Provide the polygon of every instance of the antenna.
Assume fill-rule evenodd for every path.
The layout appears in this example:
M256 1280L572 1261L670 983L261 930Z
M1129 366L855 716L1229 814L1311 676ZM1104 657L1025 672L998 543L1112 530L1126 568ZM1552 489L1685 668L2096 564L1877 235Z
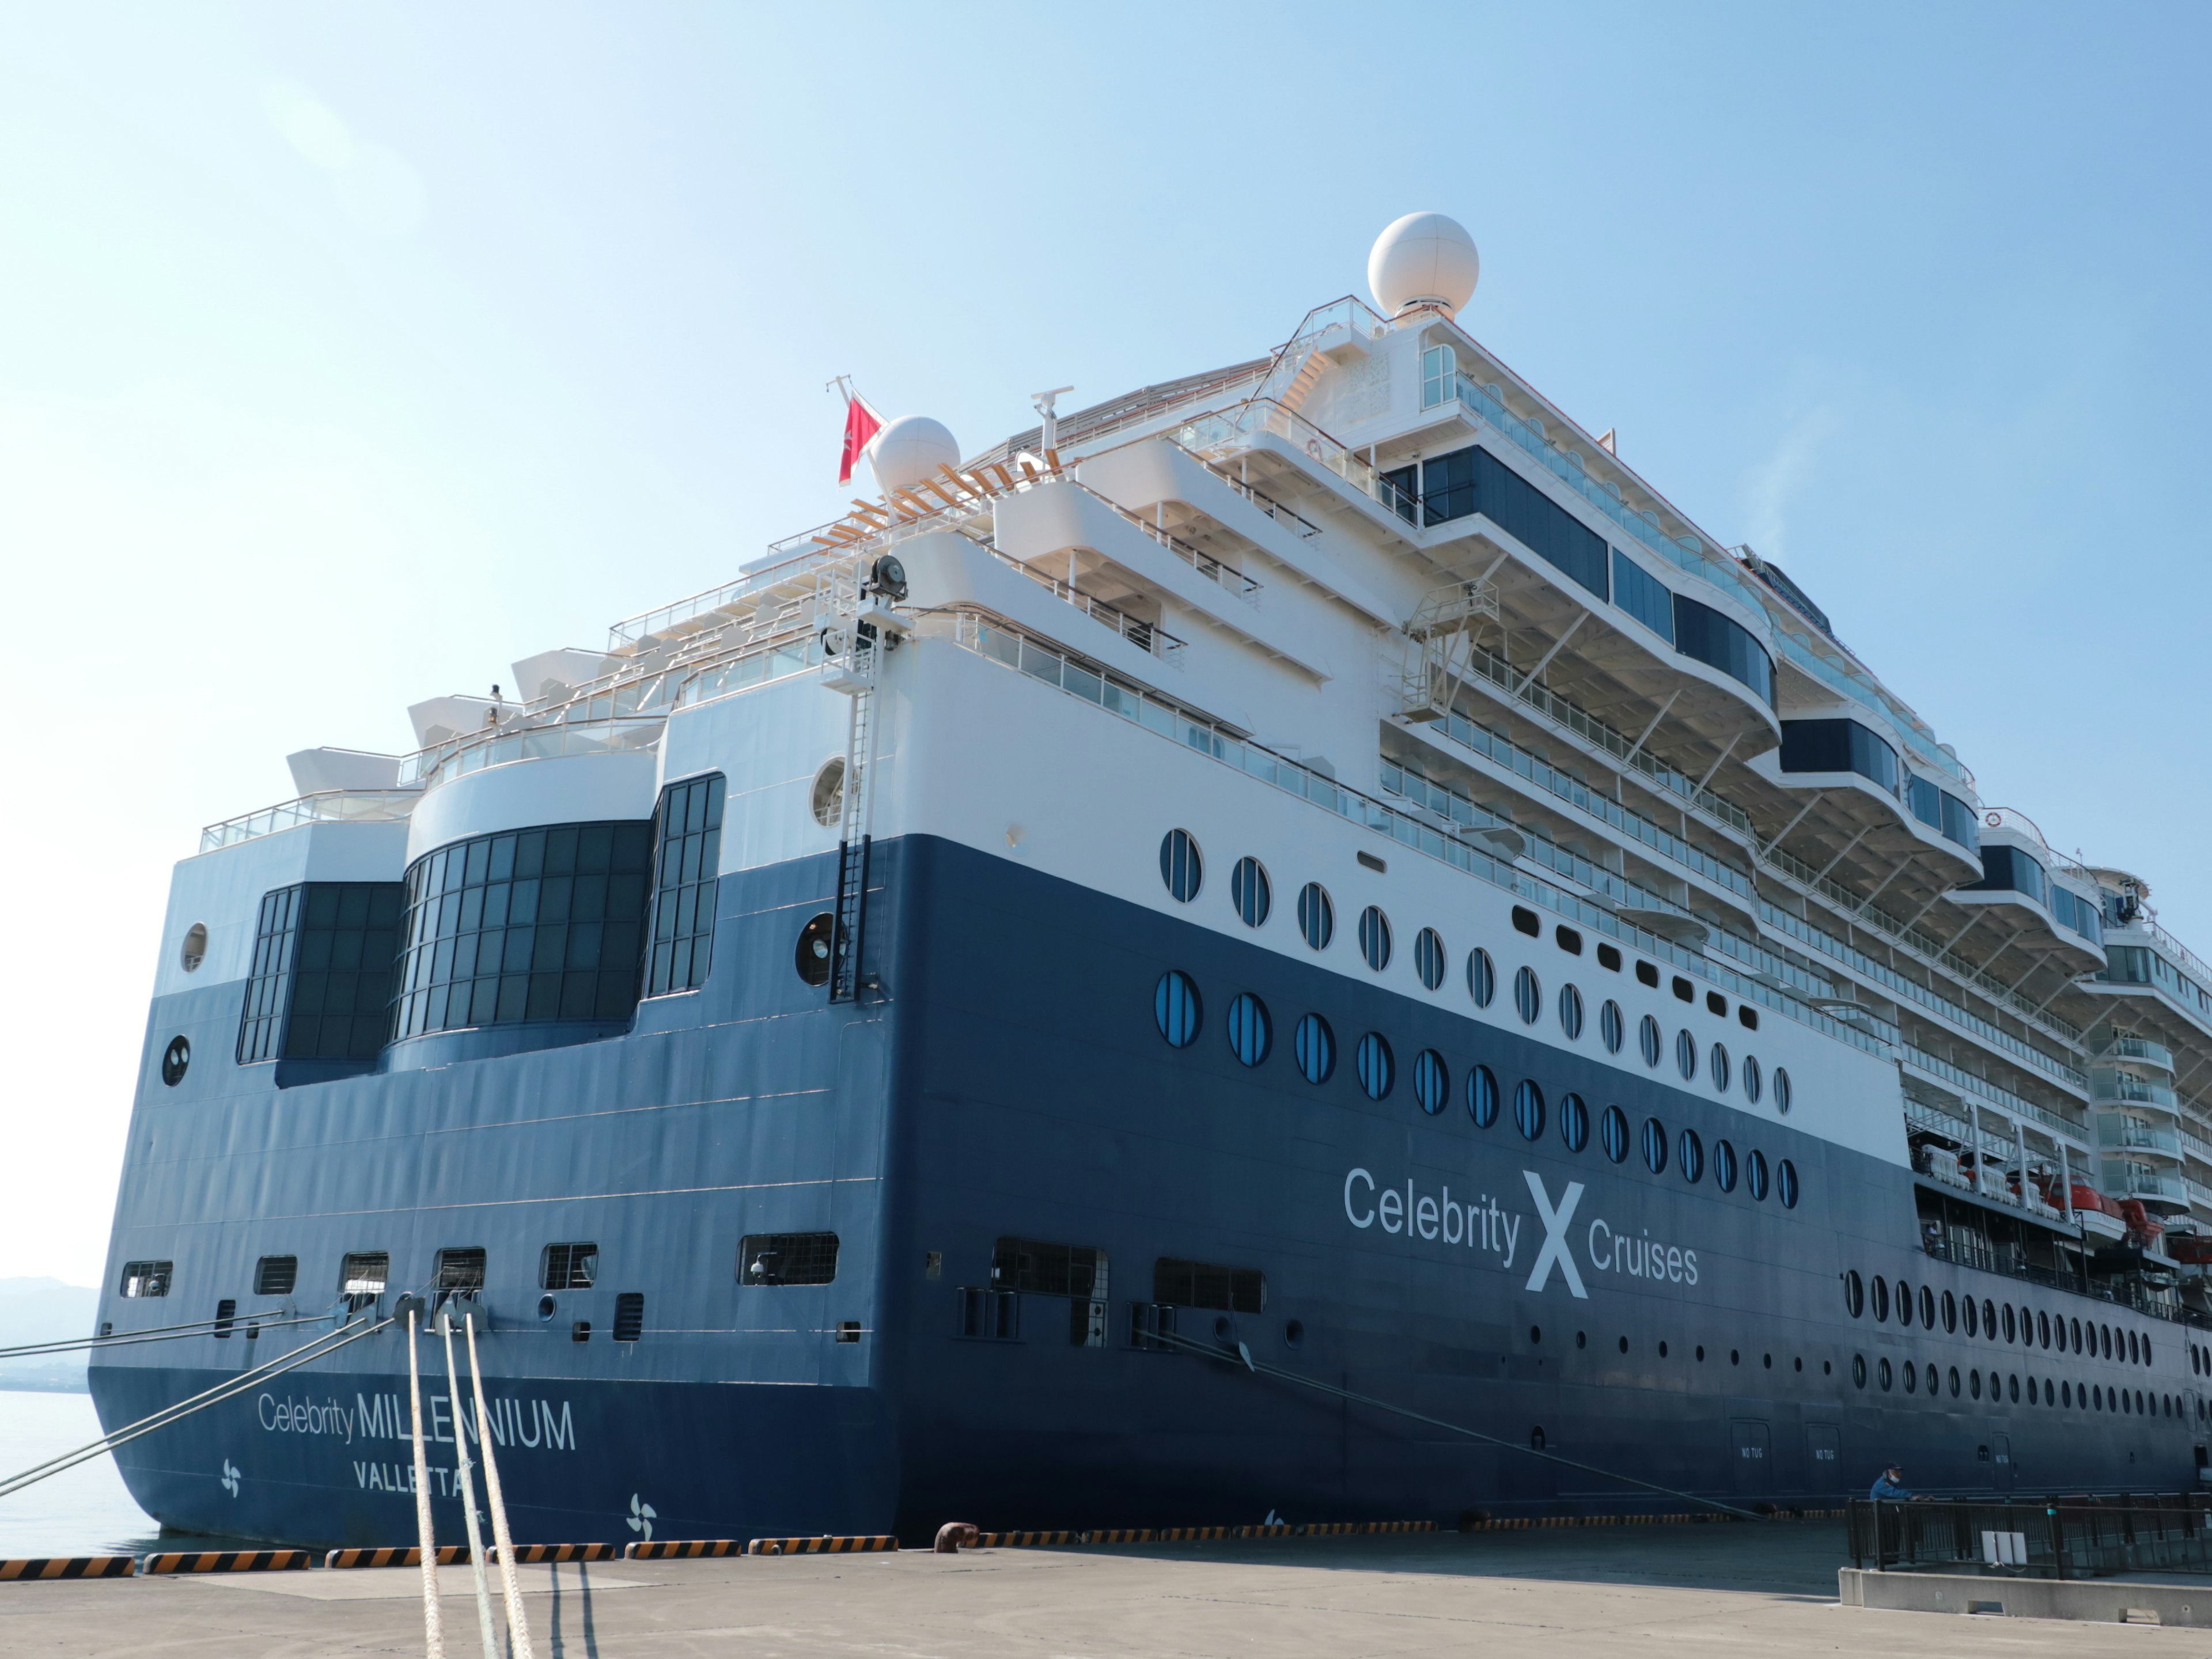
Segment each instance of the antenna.
M1071 385L1033 393L1033 404L1041 416L1041 447L1048 451L1056 447L1056 397L1074 390Z

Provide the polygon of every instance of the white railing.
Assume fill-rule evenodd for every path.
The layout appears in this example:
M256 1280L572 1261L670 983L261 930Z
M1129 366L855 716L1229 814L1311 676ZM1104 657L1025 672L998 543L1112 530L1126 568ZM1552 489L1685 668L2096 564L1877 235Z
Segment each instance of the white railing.
M204 827L198 850L205 853L310 823L404 821L421 796L417 789L320 792Z
M2094 1059L2146 1063L2172 1072L2175 1066L2174 1057L2170 1048L2152 1040L2136 1036L2122 1036L2114 1038L2091 1051Z

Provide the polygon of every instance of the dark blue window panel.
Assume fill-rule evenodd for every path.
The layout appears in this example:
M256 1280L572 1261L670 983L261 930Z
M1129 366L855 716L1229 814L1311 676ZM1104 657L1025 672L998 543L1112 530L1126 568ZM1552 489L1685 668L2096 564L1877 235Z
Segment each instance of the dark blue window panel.
M1362 955L1372 969L1380 972L1387 967L1392 952L1391 930L1386 916L1377 907L1369 906L1363 910L1358 925L1358 938Z
M374 1060L386 1039L405 887L400 883L308 883L269 893L261 902L252 973L242 1012L237 1054L240 1064L279 1059L349 1061Z
M1171 896L1184 903L1195 898L1202 883L1203 872L1202 860L1197 843L1186 830L1176 829L1164 836L1160 849L1161 877Z
M1333 1073L1335 1056L1335 1045L1332 1029L1322 1015L1310 1012L1302 1017L1294 1031L1294 1054L1299 1072L1310 1083L1318 1085L1326 1082Z
M2063 925L2094 943L2102 944L2101 913L2094 902L2079 897L2053 882L2049 885L2051 907L2056 919Z
M1325 950L1334 939L1334 904L1326 890L1317 883L1308 883L1300 891L1297 902L1297 915L1300 933L1311 949L1316 951Z
M1413 1070L1413 1085L1416 1100L1425 1114L1435 1115L1442 1111L1449 1097L1449 1073L1442 1056L1433 1049L1424 1049L1417 1055Z
M1608 998L1601 1009L1601 1038L1607 1053L1619 1053L1624 1041L1625 1030L1623 1015L1617 1003Z
M1787 1158L1780 1160L1777 1168L1777 1187L1780 1200L1785 1208L1795 1209L1799 1197L1799 1180L1793 1162Z
M1704 1149L1700 1139L1694 1130L1686 1128L1680 1132L1677 1146L1678 1165L1686 1182L1694 1185L1701 1180L1704 1170Z
M1523 1079L1516 1086L1514 1105L1515 1125L1525 1139L1534 1142L1541 1137L1547 1119L1546 1103L1541 1090L1532 1079Z
M1747 1055L1742 1062L1741 1072L1744 1092L1747 1101L1754 1105L1762 1098L1763 1076L1759 1063L1755 1056Z
M1895 748L1856 720L1838 719L1784 720L1779 766L1784 773L1850 773L1868 778L1894 794L1899 787L1899 769Z
M1732 1192L1735 1187L1738 1176L1737 1156L1731 1144L1726 1139L1717 1142L1713 1150L1713 1164L1717 1183L1723 1192Z
M1468 1072L1465 1089L1467 1103L1470 1116L1478 1127L1487 1129L1495 1124L1498 1113L1500 1102L1499 1089L1495 1076L1486 1066L1476 1064Z
M1629 1148L1629 1132L1626 1115L1619 1105L1608 1105L1601 1119L1601 1139L1605 1153L1610 1161L1619 1164L1626 1160Z
M1772 708L1776 697L1774 672L1771 656L1748 630L1715 610L1678 592L1674 597L1675 642L1678 652L1740 681Z
M1769 1166L1764 1153L1753 1149L1745 1158L1747 1188L1753 1200L1764 1201L1769 1188Z
M1577 988L1571 983L1562 987L1558 998L1558 1012L1562 1032L1570 1041L1578 1039L1584 1023L1584 1006L1582 996Z
M1675 1043L1675 1058L1678 1069L1685 1081L1694 1080L1698 1071L1698 1055L1696 1039L1686 1030L1679 1031Z
M1415 961L1418 975L1427 988L1434 990L1440 987L1447 972L1447 951L1440 935L1433 928L1423 927L1417 935L1415 947Z
M1642 1145L1644 1158L1648 1169L1656 1175L1665 1172L1668 1161L1668 1135L1664 1125L1656 1118L1647 1118L1642 1132Z
M1369 1032L1362 1037L1356 1049L1356 1071L1361 1087L1370 1098L1379 1102L1388 1097L1395 1085L1395 1059L1389 1043L1379 1033Z
M1648 1014L1642 1018L1639 1025L1639 1048L1647 1066L1655 1067L1660 1063L1662 1042L1659 1025L1654 1017Z
M1163 1036L1174 1047L1185 1048L1195 1040L1202 1021L1202 1005L1197 988L1187 974L1172 969L1163 975L1156 988L1155 1004L1156 1022Z
M1945 792L1942 797L1942 815L1941 833L1947 838L1971 851L1978 851L1979 847L1979 821L1975 810L1965 801Z
M2152 953L2147 947L2119 945L2106 947L2106 967L2094 976L2104 982L2128 984L2148 984L2153 982Z
M1254 994L1243 992L1233 999L1228 1007L1225 1023L1228 1041L1236 1057L1247 1066L1256 1066L1267 1058L1272 1045L1272 1022L1264 1003Z
M1256 859L1249 856L1240 859L1231 871L1231 902L1240 919L1249 927L1258 927L1266 922L1272 908L1272 885L1265 871Z
M1533 1024L1541 1013L1541 992L1537 976L1532 969L1524 966L1516 970L1514 990L1516 1009L1523 1023Z
M2049 904L2049 887L2043 866L2024 850L2007 845L1990 845L1980 848L1984 878L1964 890L2015 890L2041 904Z
M667 787L655 817L657 850L652 952L647 970L646 995L656 995L693 988L705 983L711 964L725 785L722 775L713 775ZM579 875L568 901L584 908L569 937L569 968L613 966L593 961L588 912L595 892L587 876ZM611 826L586 826L579 857L596 857L597 836Z
M1729 1086L1731 1075L1730 1057L1723 1044L1715 1043L1709 1051L1709 1071L1713 1085L1717 1092L1726 1093Z
M1773 1089L1778 1113L1786 1115L1791 1108L1793 1095L1791 1080L1786 1069L1777 1067L1774 1074Z
M1588 1142L1589 1124L1588 1108L1580 1096L1571 1092L1563 1096L1559 1103L1559 1121L1562 1139L1571 1151L1579 1153L1584 1150Z
M1410 465L1379 474L1378 481L1381 498L1385 505L1410 524L1418 521L1419 507L1418 467Z
M1423 463L1424 521L1431 526L1480 513L1600 599L1608 598L1608 544L1509 465L1478 445Z
M1614 600L1618 605L1671 644L1674 642L1674 596L1672 591L1618 549L1612 551Z
M1492 960L1485 950L1477 946L1469 954L1466 969L1470 996L1478 1007L1487 1007L1493 1000L1495 992L1495 970Z

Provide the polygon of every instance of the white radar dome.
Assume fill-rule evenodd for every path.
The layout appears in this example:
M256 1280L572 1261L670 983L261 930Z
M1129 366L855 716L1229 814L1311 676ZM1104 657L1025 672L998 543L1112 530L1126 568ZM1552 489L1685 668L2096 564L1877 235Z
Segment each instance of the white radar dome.
M1423 303L1438 305L1449 314L1455 313L1471 298L1480 278L1480 260L1476 246L1467 230L1453 219L1435 211L1406 215L1389 226L1374 243L1367 266L1371 293L1384 313L1395 316L1410 306Z
M879 485L884 490L912 487L924 478L935 477L939 465L957 466L961 455L954 436L944 424L930 417L907 415L890 421L871 441L866 453Z

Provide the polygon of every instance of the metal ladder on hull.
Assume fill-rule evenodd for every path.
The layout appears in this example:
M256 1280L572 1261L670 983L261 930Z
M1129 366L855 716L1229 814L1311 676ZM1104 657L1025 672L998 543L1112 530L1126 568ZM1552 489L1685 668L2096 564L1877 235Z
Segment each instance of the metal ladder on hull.
M837 884L834 906L833 954L829 984L830 1002L855 1001L860 985L871 849L869 775L872 762L875 644L855 629L844 667L851 700L842 797Z

